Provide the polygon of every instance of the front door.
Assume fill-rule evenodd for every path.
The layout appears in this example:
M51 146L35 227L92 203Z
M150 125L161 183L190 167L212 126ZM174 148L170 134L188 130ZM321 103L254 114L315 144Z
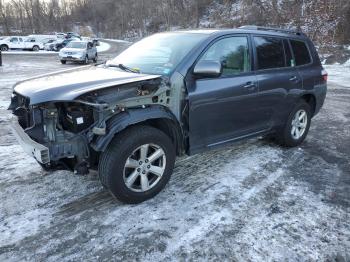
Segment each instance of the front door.
M217 78L207 78L197 79L189 90L188 98L189 100L189 118L190 153L195 153L201 151L206 147L211 147L222 144L253 133L261 131L262 126L259 109L254 105L258 95L257 79L254 72L251 71L251 54L249 46L248 36L243 35L226 37L218 40L211 45L198 61L209 60L220 61L223 67L223 72L221 76Z

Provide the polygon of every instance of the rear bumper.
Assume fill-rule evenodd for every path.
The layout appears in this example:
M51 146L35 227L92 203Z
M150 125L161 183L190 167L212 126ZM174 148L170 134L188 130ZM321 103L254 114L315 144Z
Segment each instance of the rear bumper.
M327 89L327 84L321 84L315 87L315 91L314 93L316 97L316 103L314 115L315 115L319 112L323 105L326 97Z
M46 164L50 162L50 158L49 149L43 145L38 143L30 138L24 131L22 127L20 126L18 122L17 117L13 116L11 120L11 127L12 131L20 145L21 145L26 153L33 157L39 162L43 164Z

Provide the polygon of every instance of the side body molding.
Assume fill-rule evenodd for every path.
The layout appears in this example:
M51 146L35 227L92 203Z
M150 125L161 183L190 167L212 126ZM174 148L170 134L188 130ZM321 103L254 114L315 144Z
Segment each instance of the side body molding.
M129 126L135 124L151 120L165 120L170 124L169 128L172 133L172 136L176 138L176 143L175 145L178 149L182 147L182 133L180 125L178 121L174 115L169 111L165 108L161 106L150 106L145 108L129 109L116 115L107 121L106 126L107 131L106 135L101 136L97 136L95 140L91 145L94 150L99 151L104 151L115 135Z

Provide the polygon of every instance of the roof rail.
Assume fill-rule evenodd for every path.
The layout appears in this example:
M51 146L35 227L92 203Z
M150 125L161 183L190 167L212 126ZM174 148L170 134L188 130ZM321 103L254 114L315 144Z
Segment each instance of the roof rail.
M259 26L251 25L247 25L239 27L240 29L255 30L273 31L278 32L292 34L305 36L305 34L299 30L288 29L284 29L268 27Z

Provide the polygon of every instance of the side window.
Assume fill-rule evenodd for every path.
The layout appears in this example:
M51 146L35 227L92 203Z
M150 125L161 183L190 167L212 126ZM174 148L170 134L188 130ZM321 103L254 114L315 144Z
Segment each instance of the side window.
M301 41L294 40L290 40L290 41L294 55L296 64L296 66L303 65L310 63L311 61L310 55L307 47L305 43Z
M222 75L225 76L235 75L244 72L250 71L250 57L249 52L248 41L247 37L237 36L233 36L235 37L230 37L219 40L212 45L201 58L200 60L211 60L220 61L223 67L223 71Z
M295 65L295 63L293 59L290 47L288 40L284 39L283 41L285 53L286 59L286 66L289 67L294 67Z
M258 69L264 69L277 68L284 67L285 65L285 61L283 43L282 39L277 38L273 37L254 37L255 46L256 46L257 55Z
M10 42L17 43L18 42L18 38L11 38Z

